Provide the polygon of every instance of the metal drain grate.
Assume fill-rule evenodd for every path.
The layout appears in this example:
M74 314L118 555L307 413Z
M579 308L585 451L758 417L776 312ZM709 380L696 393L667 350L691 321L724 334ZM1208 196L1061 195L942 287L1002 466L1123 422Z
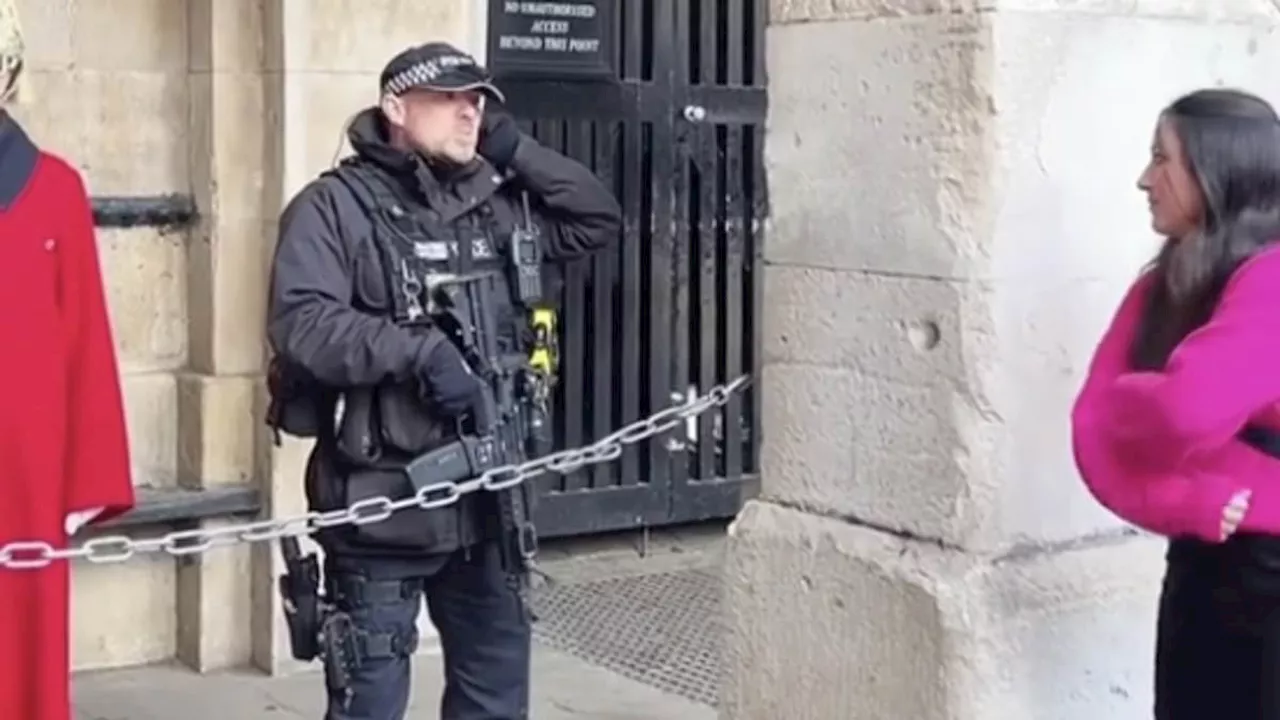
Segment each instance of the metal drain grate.
M717 704L720 666L721 618L721 583L717 573L695 569L573 584L560 584L539 590L531 599L540 619L533 628L540 642L648 685L712 706Z

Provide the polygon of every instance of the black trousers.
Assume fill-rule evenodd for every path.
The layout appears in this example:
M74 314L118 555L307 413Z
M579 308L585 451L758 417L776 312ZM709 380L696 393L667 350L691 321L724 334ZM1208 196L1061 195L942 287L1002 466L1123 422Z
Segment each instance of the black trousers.
M528 717L531 631L528 612L502 563L498 544L489 542L453 553L410 563L363 558L326 561L326 585L339 613L350 616L355 642L351 644L355 656L346 666L345 688L327 680L329 699L325 720L403 720L407 711L411 678L410 657L419 644L415 622L425 596L428 613L440 636L446 683L439 716L442 720L524 720Z
M1271 571L1259 561L1258 540L1273 546L1278 540L1239 536L1222 545L1210 545L1188 540L1176 540L1171 544L1159 607L1155 669L1155 720L1280 720L1280 566Z

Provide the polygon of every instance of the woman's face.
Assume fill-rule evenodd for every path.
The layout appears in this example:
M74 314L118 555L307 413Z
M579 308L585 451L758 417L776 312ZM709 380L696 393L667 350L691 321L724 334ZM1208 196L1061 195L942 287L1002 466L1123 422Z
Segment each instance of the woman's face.
M1151 150L1151 159L1139 179L1138 186L1147 196L1154 231L1167 238L1184 239L1200 228L1203 218L1203 196L1188 163L1181 143L1169 120L1161 117L1156 129Z

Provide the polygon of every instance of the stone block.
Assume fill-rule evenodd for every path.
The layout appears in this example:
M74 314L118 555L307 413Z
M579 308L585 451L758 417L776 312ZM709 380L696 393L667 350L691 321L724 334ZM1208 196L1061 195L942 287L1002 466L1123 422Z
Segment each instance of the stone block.
M768 18L771 25L852 20L863 21L914 16L972 13L989 10L996 6L1000 0L768 0Z
M821 514L852 518L877 526L958 545L991 542L997 513L987 500L995 493L990 475L968 480L964 473L970 462L983 463L983 445L974 446L953 420L960 399L944 388L919 388L868 378L844 370L796 365L768 365L763 372L762 406L771 428L761 451L762 486L761 497Z
M76 66L88 70L144 72L185 73L188 66L188 3L169 0L77 0L72 3L71 24Z
M862 271L842 271L804 266L771 265L764 276L763 353L765 362L789 362L849 368L868 376L921 386L953 386L966 382L966 362L986 357L985 340L996 333L991 301L995 294L991 285Z
M203 218L199 227L195 229L188 251L189 263L189 355L190 369L207 374L254 374L262 371L265 349L265 320L271 257L275 242L274 224L255 219L225 219L217 216Z
M262 218L264 211L262 203L266 183L265 170L267 153L266 90L264 78L259 72L195 72L189 76L190 123L187 147L192 175L190 183L203 216L240 220Z
M1212 22L1267 23L1280 23L1280 7L1272 0L981 0L985 6L1002 11L1029 11L1177 20L1192 20Z
M303 35L307 44L302 66L291 68L334 73L379 73L390 58L405 48L434 40L441 40L464 46L475 37L472 27L481 2L419 2L415 0L312 0L308 6L306 30Z
M241 0L235 3L220 2L216 0L188 0L189 52L189 68L193 73L208 72L234 72L257 71L264 66L266 55L264 31L266 19L266 5L281 0Z
M252 640L251 610L252 606L250 563L251 549L243 544L231 547L217 549L178 563L176 583L177 615L176 654L179 661L199 672L204 672L242 666L250 660ZM225 521L203 523L205 529L214 529L231 524Z
M769 0L768 21L773 25L850 20L872 21L908 17L1001 11L1024 11L1161 18L1185 20L1252 22L1276 21L1280 16L1280 9L1270 0Z
M174 656L177 629L176 622L175 561L164 553L137 557L125 563L99 565L77 561L72 570L71 614L72 670L77 671L133 666L166 661Z
M847 21L770 27L767 40L771 98L765 147L767 169L773 191L765 257L769 262L929 276L974 278L988 276L991 250L987 241L994 214L987 182L993 151L989 73L992 62L990 21L986 16L943 15L878 22Z
M1241 85L1271 98L1280 97L1280 82L1270 70L1280 59L1276 17L1269 22L1194 23L1130 14L1008 13L794 24L769 29L771 106L766 151L772 188L795 187L796 192L773 192L767 257L772 262L950 278L1000 278L1052 274L1066 278L1129 274L1153 252L1145 207L1134 185L1146 159L1156 115L1172 98L1196 86Z
M188 74L183 70L168 72L80 71L75 87L79 94L74 99L82 125L83 143L77 158L96 194L163 194L186 190L191 184L187 149L188 113Z
M1149 714L1154 615L1161 568L1159 543L1141 538L1058 550L1054 552L992 558L959 554L933 545L904 541L861 527L752 500L731 527L726 559L726 679L721 692L721 718L728 720L801 720L909 718L916 720L1123 720Z
M257 435L256 426L262 418L255 414L255 395L257 382L254 378L184 374L178 378L178 474L182 484L194 488L247 484L253 479Z
M177 384L173 374L166 372L126 373L122 380L134 483L138 486L155 487L173 487L177 485L179 408Z
M185 233L163 232L150 229L100 230L98 234L99 250L110 315L121 365L125 370L136 371L174 369L183 366L187 359L187 284Z
M28 72L30 94L20 104L10 109L35 143L44 149L62 156L69 163L84 170L80 152L84 142L83 125L75 106L77 89L77 77L73 71L66 69L45 69L31 68ZM92 178L86 178L86 182L92 182Z
M1113 281L960 282L849 271L771 265L765 277L763 405L770 429L761 451L763 496L791 505L844 516L960 546L989 549L1089 535L1115 527L1116 521L1098 507L1075 476L1067 418L1094 348L1126 284Z
M307 108L305 114L295 119L303 126L300 164L303 172L303 184L334 165L338 159L352 152L347 139L347 127L358 112L378 102L377 73L308 73L287 77L286 82L300 84L299 95L303 107Z
M49 2L45 0L17 0L16 5L23 26L26 48L24 63L28 71L52 70L65 71L75 65L76 59L73 20L77 4L69 2Z
M59 154L82 171L92 194L98 195L136 195L173 193L191 187L187 147L188 117L188 73L80 70L62 71L33 71L30 84L38 101L22 105L17 115L37 143Z

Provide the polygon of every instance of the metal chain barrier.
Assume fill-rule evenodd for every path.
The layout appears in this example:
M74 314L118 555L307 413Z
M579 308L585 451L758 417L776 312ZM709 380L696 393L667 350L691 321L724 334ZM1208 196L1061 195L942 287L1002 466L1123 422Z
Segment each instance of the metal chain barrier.
M90 539L78 547L59 549L44 541L16 541L0 546L0 567L12 569L39 569L61 560L83 559L99 564L126 562L141 553L164 552L177 557L201 554L217 547L274 540L288 536L307 536L321 529L347 525L365 525L384 521L400 510L411 508L434 509L451 505L464 495L479 491L503 491L544 473L568 474L586 466L610 462L621 457L625 447L665 433L713 408L724 406L734 394L749 384L750 376L744 375L729 383L715 387L705 394L632 423L603 438L583 447L556 452L521 463L496 467L479 476L459 483L447 482L426 486L412 496L397 500L379 496L359 501L346 508L325 512L312 512L288 518L263 520L216 528L178 531L157 538L135 539L121 534Z

